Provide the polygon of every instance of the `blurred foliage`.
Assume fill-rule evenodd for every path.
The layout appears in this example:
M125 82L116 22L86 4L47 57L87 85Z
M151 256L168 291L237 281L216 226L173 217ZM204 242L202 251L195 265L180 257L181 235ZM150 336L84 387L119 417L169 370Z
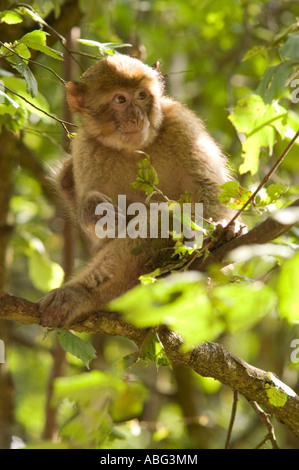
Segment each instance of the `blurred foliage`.
M190 106L202 117L211 133L221 145L239 182L226 184L220 197L224 203L239 209L250 196L299 128L298 104L299 74L299 3L291 0L189 0L106 0L81 2L80 41L71 47L85 55L72 53L75 79L99 57L129 43L133 46L120 51L134 54L150 64L159 60L165 77L167 93ZM192 437L178 389L185 385L176 380L155 334L148 337L140 357L134 345L124 338L92 337L58 332L59 343L67 351L63 377L54 378L51 405L56 409L59 438L43 439L48 384L56 335L52 333L44 337L43 328L14 325L7 353L7 364L12 374L15 392L15 403L12 445L40 448L185 448L204 445ZM299 286L299 227L294 227L288 234L262 247L246 247L236 255L237 263L225 274L215 265L205 275L191 272L174 274L168 279L158 280L154 277L117 300L112 306L123 312L125 319L140 327L154 327L162 323L179 331L189 349L205 340L217 340L245 360L263 369L272 370L298 392L298 362L292 341L298 336ZM60 161L65 147L66 130L62 117L65 111L63 54L67 52L59 40L50 48L47 42L55 33L45 26L45 19L52 10L57 19L63 5L63 0L16 3L0 13L0 126L9 127L47 172ZM43 190L43 180L30 169L17 165L14 172L14 191L10 200L10 216L15 226L8 250L8 291L35 301L46 291L61 284L63 277L61 256L65 221ZM202 378L190 372L196 407L194 419L205 435L205 446L211 448L223 447L231 409L232 393L213 379ZM298 196L299 164L297 142L243 217L251 228L280 207L288 206ZM263 439L265 432L246 402L240 399L233 440L234 447L251 448ZM280 447L299 447L284 427L276 424ZM74 262L77 268L85 255L79 240ZM1 27L11 28L9 42L1 34ZM94 350L87 341L92 341L97 354L95 359ZM191 390L185 387L186 400ZM25 33L18 35L23 24ZM83 363L91 369L88 373Z

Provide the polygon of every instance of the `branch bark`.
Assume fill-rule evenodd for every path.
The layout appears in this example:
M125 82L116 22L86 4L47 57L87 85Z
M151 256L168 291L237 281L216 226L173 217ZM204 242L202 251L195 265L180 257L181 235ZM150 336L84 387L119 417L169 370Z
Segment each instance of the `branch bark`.
M289 223L283 224L271 217L270 217L252 229L247 233L230 241L215 249L205 260L199 259L193 262L192 269L203 271L211 264L216 263L229 264L229 254L235 249L241 246L256 244L264 244L272 241L279 237L291 229L297 222L296 221ZM287 208L299 208L299 199L297 199Z
M182 340L178 334L170 331L162 325L158 330L158 334L167 355L174 366L191 368L200 375L211 377L239 392L250 401L256 402L263 407L279 420L286 424L295 435L299 438L299 397L290 389L281 382L281 386L287 398L286 403L282 406L274 406L269 400L266 390L267 386L275 386L268 372L253 366L226 350L221 344L211 343L205 343L187 353L182 353ZM194 263L193 268L204 270L208 264L215 262L227 263L227 255L236 247L253 243L263 244L280 236L294 226L296 222L283 225L270 217L245 235L225 244L214 251L209 262L205 261ZM146 332L124 322L122 318L118 313L110 312L93 312L86 320L76 323L69 328L75 331L93 333L100 331L110 335L119 335L127 337L140 346L145 338ZM26 324L40 323L38 305L27 300L4 293L0 293L0 319L16 321ZM299 199L290 206L299 207Z
M162 326L158 330L158 334L167 355L173 366L190 368L202 376L211 377L239 392L250 401L254 401L266 409L273 416L286 425L299 439L299 397L281 382L287 396L287 401L283 407L272 406L266 392L266 385L274 386L268 372L255 367L228 351L221 344L213 343L204 343L188 353L182 353L181 349L183 342L179 335ZM119 314L109 312L93 313L87 320L71 325L72 331L93 333L100 331L110 335L118 335L125 336L140 346L144 339L147 332L134 327L124 322ZM0 297L0 319L17 321L24 324L40 324L38 305L27 300L4 293Z

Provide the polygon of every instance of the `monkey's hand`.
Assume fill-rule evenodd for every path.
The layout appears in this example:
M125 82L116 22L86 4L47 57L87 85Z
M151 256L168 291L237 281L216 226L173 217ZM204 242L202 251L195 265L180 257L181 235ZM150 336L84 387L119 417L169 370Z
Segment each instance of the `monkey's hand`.
M39 308L41 315L41 325L51 327L58 327L69 326L75 321L88 311L89 302L87 300L85 291L83 292L80 286L65 285L65 286L54 290L45 295L39 302Z
M226 241L229 241L236 237L244 234L247 233L247 228L245 224L241 221L237 219L226 229L226 227L229 221L228 221L224 219L220 221L219 221L216 227L216 232L221 233L219 234L223 233L222 239Z
M118 208L109 197L104 194L97 191L91 191L82 201L80 205L78 217L81 228L86 231L94 230L97 222L101 216L105 215L107 217L111 217L114 221L116 218L116 213L118 218L122 216Z

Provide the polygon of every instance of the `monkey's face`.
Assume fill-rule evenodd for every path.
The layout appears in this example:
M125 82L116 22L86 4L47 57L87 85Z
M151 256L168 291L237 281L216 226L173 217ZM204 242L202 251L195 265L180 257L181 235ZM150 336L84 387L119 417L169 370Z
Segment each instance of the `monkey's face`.
M82 116L86 132L106 146L120 150L143 150L156 136L162 121L162 113L160 103L163 88L161 80L157 72L139 61L126 56L113 56L102 60L97 64L89 69L83 77L83 83L72 82L68 84L68 101L73 110L79 112Z
M150 117L153 104L153 98L150 92L143 87L139 87L131 90L120 90L113 94L108 105L108 113L106 114L107 124L111 123L113 131L109 134L104 131L104 136L107 142L112 138L111 143L114 147L116 139L118 149L122 147L136 149L145 145L149 139L151 126ZM108 126L104 129L108 131Z

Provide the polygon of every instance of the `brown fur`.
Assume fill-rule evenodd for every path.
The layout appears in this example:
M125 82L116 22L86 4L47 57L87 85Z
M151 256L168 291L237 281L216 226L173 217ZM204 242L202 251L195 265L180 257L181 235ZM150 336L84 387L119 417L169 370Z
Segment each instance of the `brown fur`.
M88 236L96 251L100 246L94 230L96 221L94 210L97 204L104 201L117 205L119 193L127 195L127 204L145 201L144 193L130 188L129 184L135 181L141 156L135 150L141 150L150 156L151 163L157 171L159 182L158 186L169 199L177 200L186 192L193 193L193 202L204 202L204 217L211 218L216 222L233 217L233 212L219 203L218 198L219 186L229 179L226 162L218 146L207 132L201 120L191 111L184 106L163 95L163 84L159 72L130 57L119 55L114 55L101 60L84 74L80 83L70 83L68 87L68 100L71 107L81 115L82 123L73 145L72 158L67 161L59 176L60 186L76 216L80 227ZM40 304L42 323L51 326L69 324L85 313L102 309L108 301L124 292L137 283L142 272L153 268L161 255L160 251L153 247L149 240L131 240L127 238L111 240L99 251L85 269L61 288L51 292L43 298ZM137 256L131 253L132 249L142 243L145 249ZM68 186L73 177L74 187Z

